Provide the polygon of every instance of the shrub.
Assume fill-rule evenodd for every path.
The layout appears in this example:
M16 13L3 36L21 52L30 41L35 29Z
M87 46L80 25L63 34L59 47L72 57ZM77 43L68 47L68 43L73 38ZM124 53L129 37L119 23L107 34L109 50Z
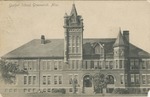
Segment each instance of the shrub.
M52 89L52 93L60 93L65 94L66 93L66 89L62 88L60 89L54 88L56 89Z
M128 89L121 88L118 88L114 89L113 93L116 94L129 94L129 93Z
M141 89L139 88L116 88L115 90L114 88L113 94L146 94L148 92L146 91L141 91Z

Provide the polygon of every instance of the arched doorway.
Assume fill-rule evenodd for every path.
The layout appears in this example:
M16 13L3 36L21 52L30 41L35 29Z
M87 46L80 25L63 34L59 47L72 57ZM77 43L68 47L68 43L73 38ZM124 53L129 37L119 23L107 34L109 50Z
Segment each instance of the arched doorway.
M92 91L93 93L92 83L93 85L92 80L92 79L91 75L85 75L83 78L83 93L87 93L85 94L89 93L89 95Z
M111 75L107 75L107 77L106 77L108 82L106 83L109 84L114 84L114 77Z
M115 79L113 75L108 75L106 76L107 84L107 93L112 93L114 89L115 85Z

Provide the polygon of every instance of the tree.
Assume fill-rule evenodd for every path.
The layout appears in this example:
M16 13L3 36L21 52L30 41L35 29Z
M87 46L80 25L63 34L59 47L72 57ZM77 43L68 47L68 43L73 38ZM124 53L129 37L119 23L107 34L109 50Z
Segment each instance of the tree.
M108 79L104 74L98 73L100 74L96 74L93 78L94 86L94 92L97 93L102 93L102 89L107 87Z
M15 64L10 62L5 62L4 60L0 60L0 70L1 76L4 81L6 84L10 84L15 83L16 78L16 74L18 70L18 65Z
M72 81L73 89L73 90L74 95L77 91L77 87L78 83L76 76L75 79L74 77Z

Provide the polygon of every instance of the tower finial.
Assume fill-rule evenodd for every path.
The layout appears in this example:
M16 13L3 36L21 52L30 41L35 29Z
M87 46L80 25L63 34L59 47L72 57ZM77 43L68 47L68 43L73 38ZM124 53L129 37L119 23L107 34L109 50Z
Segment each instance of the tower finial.
M76 8L74 3L73 2L72 9L70 15L73 15L73 13L76 17L77 15L77 13Z

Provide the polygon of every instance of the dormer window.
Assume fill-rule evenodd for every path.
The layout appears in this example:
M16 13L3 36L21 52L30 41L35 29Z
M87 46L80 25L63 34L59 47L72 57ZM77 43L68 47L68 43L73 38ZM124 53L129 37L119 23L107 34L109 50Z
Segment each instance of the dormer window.
M94 53L97 54L103 54L104 53L103 46L102 48L101 44L97 43L94 48Z

